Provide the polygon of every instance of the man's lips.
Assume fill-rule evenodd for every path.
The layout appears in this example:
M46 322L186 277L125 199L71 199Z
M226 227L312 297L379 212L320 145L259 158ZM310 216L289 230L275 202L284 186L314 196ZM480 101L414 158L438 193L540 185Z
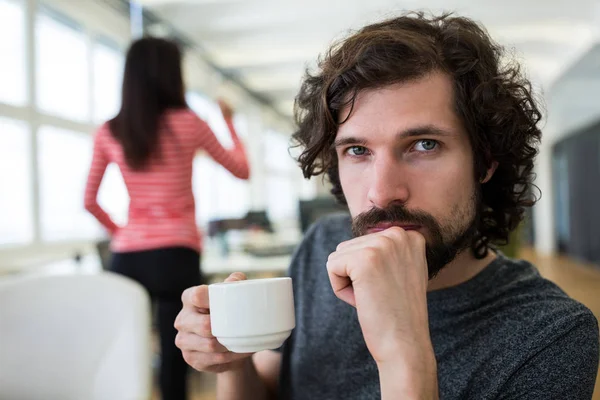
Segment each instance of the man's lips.
M400 227L405 230L417 230L421 228L421 226L412 224L407 224L388 222L384 222L386 223L380 223L373 226L367 229L368 234L369 233L374 233L383 231L390 228L394 226L396 226Z

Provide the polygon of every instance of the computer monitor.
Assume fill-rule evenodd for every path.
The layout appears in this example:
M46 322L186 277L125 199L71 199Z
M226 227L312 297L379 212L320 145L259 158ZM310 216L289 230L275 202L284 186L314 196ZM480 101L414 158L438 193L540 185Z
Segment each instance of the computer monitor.
M274 230L265 210L256 210L254 211L250 211L242 218L218 219L210 220L208 224L208 236L211 237L224 233L230 230L241 230L253 228L258 228L270 233L273 233Z
M275 232L272 225L265 210L255 210L253 211L248 211L245 217L246 224L250 227L257 227L267 232L271 233Z
M299 200L299 212L300 226L303 233L306 232L310 225L323 216L335 213L349 213L348 206L338 203L333 196L328 196L326 197L320 197L310 200Z

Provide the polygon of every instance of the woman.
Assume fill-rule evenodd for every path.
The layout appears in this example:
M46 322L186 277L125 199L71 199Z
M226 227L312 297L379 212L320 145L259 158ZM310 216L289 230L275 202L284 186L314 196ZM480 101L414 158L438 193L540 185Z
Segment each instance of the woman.
M186 399L186 363L174 343L176 331L173 325L181 306L180 295L185 288L201 283L200 266L201 236L196 225L194 197L192 191L192 167L195 154L201 148L238 178L249 179L249 167L244 149L234 130L231 109L223 103L219 103L235 146L230 150L224 149L206 123L195 115L187 106L181 68L181 54L177 45L171 41L155 38L143 38L133 43L128 51L124 73L121 108L117 116L100 127L95 136L92 163L85 191L85 206L111 234L112 270L136 280L144 285L157 305L162 360L160 376L160 386L164 400ZM107 165L113 161L119 166L130 197L128 224L122 227L117 226L97 202L97 193Z

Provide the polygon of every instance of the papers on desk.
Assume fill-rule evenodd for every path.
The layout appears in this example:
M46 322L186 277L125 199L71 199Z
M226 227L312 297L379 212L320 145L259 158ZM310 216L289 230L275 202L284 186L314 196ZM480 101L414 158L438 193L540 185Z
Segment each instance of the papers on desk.
M208 275L217 274L229 274L235 272L270 272L278 274L285 274L291 261L291 254L282 256L260 257L252 256L246 253L232 253L225 257L221 256L218 252L207 252L202 255L201 268L203 273Z
M228 274L236 271L255 273L273 273L279 275L285 274L290 264L293 251L301 239L298 233L294 234L289 232L285 234L271 234L260 232L239 232L228 238L228 246L232 251L227 255L223 254L221 242L213 240L207 240L203 251L201 265L203 273L207 275L220 274Z

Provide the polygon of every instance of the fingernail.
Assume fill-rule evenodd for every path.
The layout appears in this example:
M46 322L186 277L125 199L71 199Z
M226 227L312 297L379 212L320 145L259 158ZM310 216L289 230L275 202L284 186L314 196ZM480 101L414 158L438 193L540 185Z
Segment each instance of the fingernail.
M246 275L240 272L234 272L236 273L232 273L225 281L225 282L229 282L236 281L246 280Z

